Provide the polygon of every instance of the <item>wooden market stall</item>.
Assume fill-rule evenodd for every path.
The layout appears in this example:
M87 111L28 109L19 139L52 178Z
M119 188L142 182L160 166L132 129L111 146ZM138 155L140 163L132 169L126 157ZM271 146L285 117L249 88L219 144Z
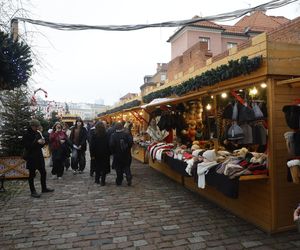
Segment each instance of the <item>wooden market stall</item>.
M147 125L147 113L139 106L135 106L135 107L124 109L119 110L119 111L108 114L103 115L98 117L99 120L103 120L110 124L117 122L132 122L132 127L131 132L133 136L134 142L132 149L132 157L139 161L143 163L148 163L147 150L146 151L147 146L144 142L148 140L148 136L145 132Z
M148 163L147 150L147 144L144 143L149 139L146 133L145 133L147 125L147 113L140 107L134 107L129 109L123 110L124 114L124 120L130 120L133 124L132 133L134 141L134 143L132 149L132 157L137 160L143 163Z
M282 110L285 105L289 105L295 100L300 98L300 42L287 42L274 39L274 32L256 36L242 46L230 49L226 56L219 56L217 60L213 58L208 60L206 67L199 69L184 77L182 81L198 75L226 64L231 60L241 59L244 55L253 58L259 56L263 58L261 66L256 70L247 75L238 76L229 80L223 81L211 86L202 87L199 91L194 91L180 97L174 97L161 104L170 104L179 103L203 97L218 96L223 92L231 92L247 88L258 87L263 84L266 91L268 118L268 138L267 149L269 174L241 176L239 180L239 193L238 198L234 199L225 196L214 188L208 185L203 189L199 189L193 179L178 173L165 163L149 159L149 165L191 190L195 191L215 203L268 232L272 233L291 229L295 227L292 214L295 208L300 201L300 186L288 181L287 177L288 173L287 163L288 157L284 133L289 130ZM145 108L150 114L158 105L154 104ZM215 105L218 105L216 98L214 98Z

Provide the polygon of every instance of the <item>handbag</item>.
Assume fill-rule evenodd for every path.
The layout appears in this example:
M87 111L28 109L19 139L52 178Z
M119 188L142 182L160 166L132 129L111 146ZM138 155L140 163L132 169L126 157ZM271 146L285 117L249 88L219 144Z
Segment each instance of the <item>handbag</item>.
M254 102L252 105L252 106L254 113L256 119L260 119L264 117L264 115L257 103Z

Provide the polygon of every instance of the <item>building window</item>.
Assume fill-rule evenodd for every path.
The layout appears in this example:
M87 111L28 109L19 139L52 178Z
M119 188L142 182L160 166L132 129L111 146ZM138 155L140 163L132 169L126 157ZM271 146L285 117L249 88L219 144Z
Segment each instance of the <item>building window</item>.
M237 43L231 42L227 42L227 49L229 49L237 46Z
M208 50L210 50L210 38L206 37L199 37L199 41L202 42L206 42L208 45Z
M161 81L165 81L166 80L166 76L167 75L163 74L161 76Z

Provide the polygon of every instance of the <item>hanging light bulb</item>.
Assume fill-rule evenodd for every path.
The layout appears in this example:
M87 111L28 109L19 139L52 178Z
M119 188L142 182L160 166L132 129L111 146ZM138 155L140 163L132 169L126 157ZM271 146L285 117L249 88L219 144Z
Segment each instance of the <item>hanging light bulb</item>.
M221 97L225 99L226 97L227 99L227 92L226 94L225 92L221 94Z
M207 110L211 110L211 108L212 108L210 104L207 104L206 108Z
M250 89L249 94L249 95L253 96L257 95L258 91L255 86L253 89Z
M214 97L212 94L211 96L210 96L212 100Z
M261 88L266 88L267 86L267 84L265 83L261 83L260 87L261 85Z

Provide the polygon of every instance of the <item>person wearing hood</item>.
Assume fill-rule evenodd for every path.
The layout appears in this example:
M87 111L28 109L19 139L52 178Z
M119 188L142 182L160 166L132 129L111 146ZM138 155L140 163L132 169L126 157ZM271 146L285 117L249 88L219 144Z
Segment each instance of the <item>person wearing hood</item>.
M133 143L133 139L131 134L125 131L123 126L122 123L117 123L115 126L115 132L111 135L110 142L110 149L112 153L113 157L113 159L112 168L116 170L117 176L116 181L116 185L121 185L123 180L123 174L125 173L128 186L130 186L132 181L132 176L130 168L131 162L131 150Z
M55 189L48 188L46 184L46 175L45 163L42 151L42 148L45 144L45 140L41 133L37 130L41 125L39 121L35 119L30 121L29 126L27 130L23 136L23 143L25 152L24 157L26 161L26 167L29 171L29 176L28 181L30 189L31 195L34 198L39 198L41 195L36 191L34 183L34 179L36 175L36 170L40 171L40 175L41 187L42 193L53 192Z

